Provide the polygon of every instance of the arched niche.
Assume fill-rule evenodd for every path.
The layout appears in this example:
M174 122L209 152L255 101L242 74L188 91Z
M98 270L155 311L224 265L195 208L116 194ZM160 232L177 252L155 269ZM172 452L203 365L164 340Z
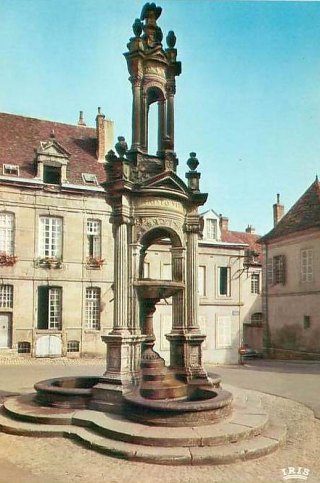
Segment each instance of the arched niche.
M171 253L172 280L178 281L182 281L183 277L182 274L182 270L177 270L175 261L177 253L181 253L182 247L182 242L180 237L178 233L173 229L169 227L156 227L151 229L144 233L140 240L140 245L139 270L138 277L139 279L144 278L144 263L146 254L148 250L151 246L163 243L168 243L168 249Z
M162 151L164 146L164 142L166 134L166 99L163 89L156 85L152 85L147 87L144 98L145 98L145 115L144 132L144 136L145 146L146 152L149 152L149 146L150 110L150 106L156 103L157 105L157 129L155 129L157 137L157 151L158 153Z

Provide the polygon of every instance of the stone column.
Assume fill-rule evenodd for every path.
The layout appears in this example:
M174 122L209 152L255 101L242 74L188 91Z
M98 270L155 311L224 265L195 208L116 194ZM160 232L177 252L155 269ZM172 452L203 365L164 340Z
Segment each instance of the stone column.
M160 154L163 150L164 146L164 141L166 134L166 104L165 100L162 100L158 101L158 151Z
M128 332L128 252L128 241L127 224L125 223L115 224L114 261L114 324L112 334Z
M129 246L129 277L128 298L129 308L128 306L129 316L129 329L132 334L141 334L139 310L139 303L135 288L134 287L134 282L141 277L139 276L140 264L140 257L141 245L137 243L130 243Z
M185 328L185 292L186 291L182 290L172 297L172 332L177 333L181 333ZM172 277L174 281L178 281L185 282L185 249L180 247L171 249L172 255Z
M149 108L148 106L146 93L143 93L142 96L141 114L140 125L141 133L140 146L143 151L147 152L148 148L148 114Z
M196 226L191 225L187 234L187 255L186 264L187 306L187 327L189 331L199 330L198 317L198 243L198 225Z
M174 81L168 85L167 88L167 135L170 139L173 147L174 145L174 104L175 86Z
M141 94L141 78L137 77L134 77L130 79L132 83L133 100L132 105L132 145L131 150L135 150L140 148L141 136Z

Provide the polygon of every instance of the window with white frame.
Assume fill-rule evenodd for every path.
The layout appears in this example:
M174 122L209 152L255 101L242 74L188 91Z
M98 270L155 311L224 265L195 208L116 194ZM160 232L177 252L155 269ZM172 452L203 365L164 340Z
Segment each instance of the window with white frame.
M4 284L0 286L0 308L12 308L13 306L13 286Z
M85 308L86 326L87 329L100 330L100 288L91 287L86 289L86 306Z
M219 295L224 296L230 296L231 294L231 272L230 267L218 267L218 277Z
M79 352L80 350L80 342L76 340L69 340L67 343L67 352Z
M286 282L286 255L277 255L267 260L267 280L269 286L280 284L284 285Z
M18 165L8 164L4 164L3 167L3 174L6 175L10 175L19 176L19 167Z
M199 266L198 269L198 292L199 296L205 296L206 294L206 267L204 266Z
M251 276L251 293L254 294L259 294L260 292L260 274L258 273L252 273Z
M87 253L88 257L97 259L101 258L101 221L94 219L87 219Z
M95 174L87 173L82 173L82 177L84 182L88 184L97 185L97 178Z
M46 257L61 258L62 254L62 218L56 217L41 216L39 226L39 257Z
M227 348L232 346L231 320L231 317L227 316L220 316L217 318L216 325L216 348Z
M217 237L217 220L208 218L210 219L208 219L205 220L205 239L210 240L215 240Z
M62 291L61 287L57 287L40 286L38 289L38 329L50 329L61 330L62 314Z
M15 217L13 213L1 212L0 215L0 252L9 255L14 255L14 235L15 221Z
M303 283L308 282L312 282L313 280L313 249L309 248L311 249L305 249L301 250L300 262L301 264L301 280Z

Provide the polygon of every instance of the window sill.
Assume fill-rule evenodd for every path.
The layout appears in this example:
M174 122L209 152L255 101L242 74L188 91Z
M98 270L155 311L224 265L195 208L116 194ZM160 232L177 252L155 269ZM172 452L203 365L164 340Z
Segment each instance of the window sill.
M49 269L61 269L63 268L62 261L44 257L45 258L39 258L35 260L34 261L35 266L36 268Z

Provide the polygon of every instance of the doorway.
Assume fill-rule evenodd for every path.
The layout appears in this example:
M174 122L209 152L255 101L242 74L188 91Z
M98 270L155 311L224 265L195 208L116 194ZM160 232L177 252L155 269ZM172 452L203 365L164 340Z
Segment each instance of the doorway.
M12 314L3 312L4 313L0 313L0 348L9 348L11 347L11 343L12 321Z

